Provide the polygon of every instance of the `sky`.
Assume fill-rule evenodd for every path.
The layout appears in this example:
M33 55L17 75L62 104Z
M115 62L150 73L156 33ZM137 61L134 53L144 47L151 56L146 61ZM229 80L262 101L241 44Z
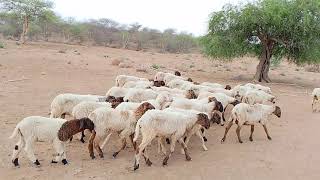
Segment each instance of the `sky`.
M73 17L79 20L106 18L112 19L123 24L129 24L137 22L147 27L162 30L169 28L175 28L178 32L185 31L198 36L206 33L210 13L221 10L224 5L228 3L237 4L245 0L54 0L55 4L54 11L63 17Z

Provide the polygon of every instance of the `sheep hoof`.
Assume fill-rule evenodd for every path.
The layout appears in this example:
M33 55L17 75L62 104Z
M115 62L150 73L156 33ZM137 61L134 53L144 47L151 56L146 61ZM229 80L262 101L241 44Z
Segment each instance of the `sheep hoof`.
M165 166L167 165L167 162L169 158L169 156L166 156L163 161L162 165Z
M203 140L206 142L209 140L204 136L203 135Z
M59 162L52 160L51 163L55 164Z
M149 167L150 165L151 167L152 163L149 158L148 160L147 158L146 163Z
M225 138L224 137L221 141L221 144L225 142Z
M169 138L166 138L166 143L169 144L170 144L170 142Z
M186 161L191 161L193 159L189 156L186 156Z
M79 140L83 143L85 143L84 139L82 138Z
M67 160L65 159L63 159L62 162L64 165L68 164Z
M100 158L104 158L104 155L103 154L99 154L99 156Z
M113 158L117 158L115 157L117 156L119 152L115 152L114 154L113 152Z
M269 140L273 140L272 139L269 135L268 138Z
M95 159L95 156L94 155L90 155L91 159Z
M39 163L38 159L33 163L37 166L40 166L40 161Z
M204 152L205 151L207 151L209 150L205 147L203 147Z
M251 138L250 136L249 139L252 143L253 139L252 136Z
M139 164L136 165L135 163L134 167L134 171L137 171L135 170L139 169Z
M243 141L239 140L239 143L243 143Z
M19 166L18 159L19 158L15 158L12 162L16 168L17 167Z

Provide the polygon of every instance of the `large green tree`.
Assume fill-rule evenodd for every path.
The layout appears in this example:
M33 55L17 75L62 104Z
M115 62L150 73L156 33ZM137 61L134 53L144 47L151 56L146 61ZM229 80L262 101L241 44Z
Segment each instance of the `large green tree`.
M39 17L44 15L46 12L52 8L53 4L51 1L43 0L0 0L0 10L8 12L13 13L20 17L23 26L20 40L23 45L26 41L26 36L29 30L30 26L30 22Z
M271 81L268 75L271 58L285 58L297 64L308 63L320 63L320 0L259 0L249 4L235 6L233 5L225 5L222 11L212 13L209 22L208 34L201 39L204 46L204 52L211 57L216 58L230 59L243 56L247 54L253 54L259 57L260 61L257 67L254 79L260 82L269 82Z

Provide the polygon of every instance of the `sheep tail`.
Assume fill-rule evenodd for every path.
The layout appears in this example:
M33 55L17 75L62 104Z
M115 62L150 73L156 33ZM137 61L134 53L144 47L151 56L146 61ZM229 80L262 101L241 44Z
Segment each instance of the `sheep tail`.
M135 128L135 134L133 140L133 142L136 142L139 136L140 130L140 122L141 122L139 119L138 121Z
M14 138L19 134L21 137L22 135L22 134L18 126L19 125L17 125L12 134L9 138L9 139L13 139Z

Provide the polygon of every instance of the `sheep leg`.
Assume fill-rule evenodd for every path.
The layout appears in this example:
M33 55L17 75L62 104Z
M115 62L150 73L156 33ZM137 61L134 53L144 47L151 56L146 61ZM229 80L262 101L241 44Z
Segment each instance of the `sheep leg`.
M253 141L253 137L252 137L254 130L254 125L251 125L251 133L249 139L251 141Z
M62 163L65 165L69 163L67 161L66 159L64 143L63 145L62 142L57 139L55 139L53 143L54 149L56 150L57 154L54 159L54 160L51 161L51 163L56 163L62 159Z
M106 145L110 138L113 133L112 132L108 134L101 146L101 149L104 149L105 144Z
M31 162L32 161L36 166L40 166L40 164L37 158L35 157L33 147L34 141L32 139L28 139L27 141L26 139L26 145L24 149L26 151L27 155L27 156Z
M243 143L243 140L242 142L240 135L241 127L239 124L236 130L236 132L238 139L239 143Z
M171 139L170 149L170 153L165 157L162 164L163 164L163 166L167 165L167 163L173 152L174 152L175 146L177 139L175 135L173 135Z
M81 136L80 141L83 143L85 143L84 139L85 135L83 130L81 133Z
M166 154L166 149L164 144L164 140L163 137L159 137L158 140L158 154L160 154L160 150L165 156Z
M135 151L137 147L137 143L133 141L134 135L135 134L131 134L130 137L131 142L133 146L133 147Z
M189 142L191 137L192 137L192 136L194 133L192 128L191 132L187 132L185 137L184 138L184 144L188 145ZM181 154L185 154L184 149L183 147L181 150ZM202 139L202 136L201 137Z
M95 158L93 148L94 141L96 134L95 130L93 130L89 140L88 148L89 152L91 158L94 159Z
M94 141L94 147L95 149L98 153L100 157L101 158L105 157L104 156L102 151L99 145L100 141L100 137L97 137Z
M179 140L179 142L184 150L186 159L187 161L191 161L191 157L190 156L186 145L183 141L181 137Z
M202 143L203 150L206 151L208 150L205 144L205 141L200 131L197 131L196 133L197 135L200 139Z
M25 145L24 139L20 136L20 138L17 144L16 144L12 154L12 162L14 165L15 166L19 166L19 164L18 160L20 152L21 152Z
M273 140L272 139L269 134L267 129L266 125L263 125L265 131L267 135L267 137L269 140Z
M147 153L147 149L146 148L143 150L143 154L142 154L144 158L147 165L150 166L152 165L152 162L151 162Z
M228 132L233 124L233 123L231 120L226 127L224 135L221 141L222 144L226 139L226 136Z
M155 136L156 135L152 135L150 136L144 136L141 143L137 149L136 150L135 159L134 166L134 170L137 170L139 168L139 164L140 158L142 154L144 151L144 150L147 146L153 139Z
M126 147L126 140L124 137L122 140L121 138L122 144L121 148L117 151L113 153L113 158L117 158L116 157L120 152L121 151Z

